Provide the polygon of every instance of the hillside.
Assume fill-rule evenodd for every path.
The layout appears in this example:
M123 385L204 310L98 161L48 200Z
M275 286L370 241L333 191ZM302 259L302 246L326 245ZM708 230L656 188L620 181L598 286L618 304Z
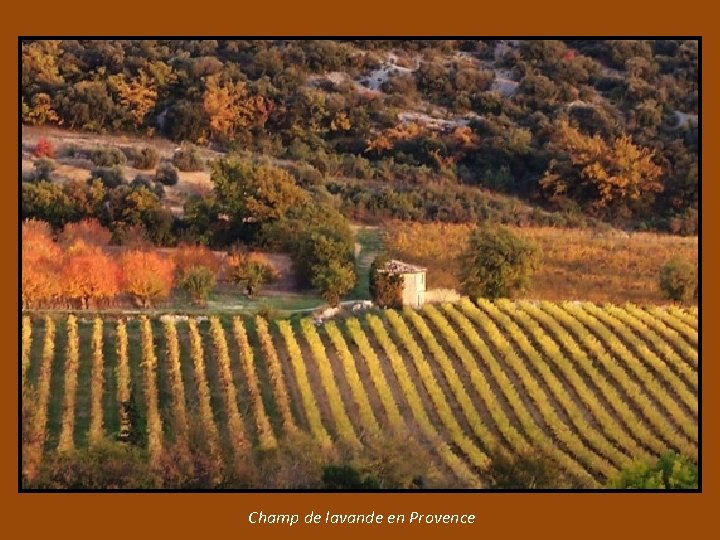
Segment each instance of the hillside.
M440 188L453 196L425 202L415 221L473 221L484 216L482 206L469 214L444 211L454 197L463 208L478 188L512 195L571 220L603 220L626 227L696 234L698 205L699 43L691 40L456 40L28 40L22 43L21 106L24 126L49 126L95 134L165 137L177 143L192 143L211 152L243 152L286 163L301 184L325 185L340 177L359 180L360 192L342 196L346 212L358 215L374 214L378 193L372 181L383 182L402 194L381 212L388 217L401 217L418 192ZM173 200L176 216L184 202ZM546 215L539 224L549 225Z
M131 318L127 320L23 316L22 378L26 409L23 430L23 468L26 484L60 455L123 435L141 450L126 465L125 474L147 463L160 484L172 487L319 487L323 464L348 462L377 477L384 487L407 487L411 481L432 488L488 486L485 472L492 456L542 453L557 463L565 486L600 487L635 460L674 450L696 461L698 454L698 309L597 306L588 303L480 302L478 308L465 301L413 312L380 311L315 326L308 320L265 321L231 317L170 320ZM46 488L63 479L41 475ZM132 485L130 474L120 484Z

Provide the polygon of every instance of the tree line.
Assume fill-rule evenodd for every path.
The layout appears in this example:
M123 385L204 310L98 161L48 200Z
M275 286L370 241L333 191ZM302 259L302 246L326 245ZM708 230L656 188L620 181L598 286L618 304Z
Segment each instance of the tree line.
M22 233L27 235L27 258L23 250L23 270L32 265L43 277L41 260L53 265L62 244L79 251L90 249L73 247L67 239L68 235L79 234L85 244L115 244L144 255L161 267L165 264L154 260L153 245L196 245L201 254L209 246L229 250L237 247L269 249L288 252L293 258L300 288L318 290L331 305L337 305L342 295L353 288L356 283L353 236L347 221L330 200L300 186L288 171L270 164L232 156L212 163L213 192L189 197L185 204L184 218L176 218L162 205L160 197L142 183L108 185L100 178L91 178L86 182L71 182L61 185L44 180L22 183L22 216L25 220ZM215 283L213 272L197 269L192 274L175 276L195 298L202 300ZM245 285L250 295L267 277L268 270L244 258L243 267L233 271L236 281ZM29 305L46 302L59 295L47 291L29 299ZM95 249L89 257L96 264L112 263L105 260L102 249ZM165 284L147 302L166 297L170 287ZM165 275L161 270L147 268L151 275ZM52 242L52 234L59 234L59 244ZM93 298L99 301L108 298L107 294ZM172 267L166 274L172 276Z

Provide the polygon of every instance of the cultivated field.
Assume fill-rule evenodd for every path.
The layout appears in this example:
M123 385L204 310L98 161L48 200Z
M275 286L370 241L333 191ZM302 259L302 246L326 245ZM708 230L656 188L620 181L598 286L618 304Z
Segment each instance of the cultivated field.
M494 451L512 454L540 451L553 458L578 486L599 487L638 457L657 456L671 449L698 460L698 309L597 306L589 303L480 302L479 307L464 301L415 311L385 311L313 325L309 319L267 321L230 316L183 320L137 319L122 320L24 316L22 334L22 378L28 414L24 431L23 468L27 479L35 476L49 455L86 447L128 429L136 434L151 466L159 468L171 448L181 467L192 446L199 445L211 465L213 482L229 472L251 471L285 439L306 432L319 448L361 453L372 439L395 437L415 440L437 486L484 487L484 472ZM133 407L132 424L121 418L122 403Z
M571 229L544 227L511 227L512 231L520 236L533 240L541 249L541 263L528 289L518 293L518 297L559 301L580 299L598 303L610 302L621 303L625 302L661 304L667 302L659 286L660 269L667 260L676 255L696 265L698 260L698 238L649 233L625 233L617 230ZM468 237L474 226L469 224L428 224L395 222L387 227L386 245L391 255L428 267L428 286L458 288L457 257L466 246Z

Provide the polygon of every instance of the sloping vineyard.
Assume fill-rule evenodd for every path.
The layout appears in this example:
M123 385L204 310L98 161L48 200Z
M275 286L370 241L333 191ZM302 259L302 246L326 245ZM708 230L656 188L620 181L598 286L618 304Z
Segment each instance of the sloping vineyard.
M232 317L109 320L25 315L22 320L21 382L23 389L23 475L29 481L36 477L48 456L67 455L110 438L143 448L150 467L161 468L171 450L184 471L192 471L192 452L201 451L211 466L210 482L219 484L229 474L255 475L258 461L267 460L284 441L294 441L301 435L339 456L358 455L380 439L412 440L430 470L449 486L485 487L487 468L494 457L540 452L552 459L577 486L600 487L637 459L658 456L671 449L697 461L699 391L698 312L677 307L597 306L589 303L462 301L454 305L428 306L420 310L386 311L314 325L309 319L272 321Z

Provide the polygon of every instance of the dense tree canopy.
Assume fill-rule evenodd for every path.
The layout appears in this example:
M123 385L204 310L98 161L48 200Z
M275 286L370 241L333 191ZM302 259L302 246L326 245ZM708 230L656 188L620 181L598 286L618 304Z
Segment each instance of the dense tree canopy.
M22 43L22 119L29 125L55 124L86 131L159 133L175 140L206 144L216 149L249 151L310 165L324 178L341 176L392 183L396 189L461 182L531 198L543 194L546 207L565 212L579 208L606 220L620 220L623 224L693 233L698 203L698 41L664 39L660 40L246 40L28 40ZM52 199L57 215L46 216L57 228L66 220L78 220L61 195L42 185L32 193L38 206ZM240 220L279 204L271 198L237 216ZM405 214L407 199L389 201L391 214ZM220 206L237 206L230 193L222 193L215 211L226 213ZM241 232L237 222L226 231L229 242ZM285 189L273 193L294 204L296 198ZM388 71L384 81L368 81L382 69ZM374 198L376 185L369 182L362 189ZM149 233L156 241L170 242L166 234ZM357 200L351 206L361 208L365 201ZM258 232L244 226L249 237ZM440 212L438 219L455 219Z
M539 254L537 246L527 240L517 236L508 229L503 227L495 228L483 227L472 232L469 238L467 248L461 257L460 272L461 289L472 298L482 297L491 299L511 297L513 292L527 285L539 262Z

